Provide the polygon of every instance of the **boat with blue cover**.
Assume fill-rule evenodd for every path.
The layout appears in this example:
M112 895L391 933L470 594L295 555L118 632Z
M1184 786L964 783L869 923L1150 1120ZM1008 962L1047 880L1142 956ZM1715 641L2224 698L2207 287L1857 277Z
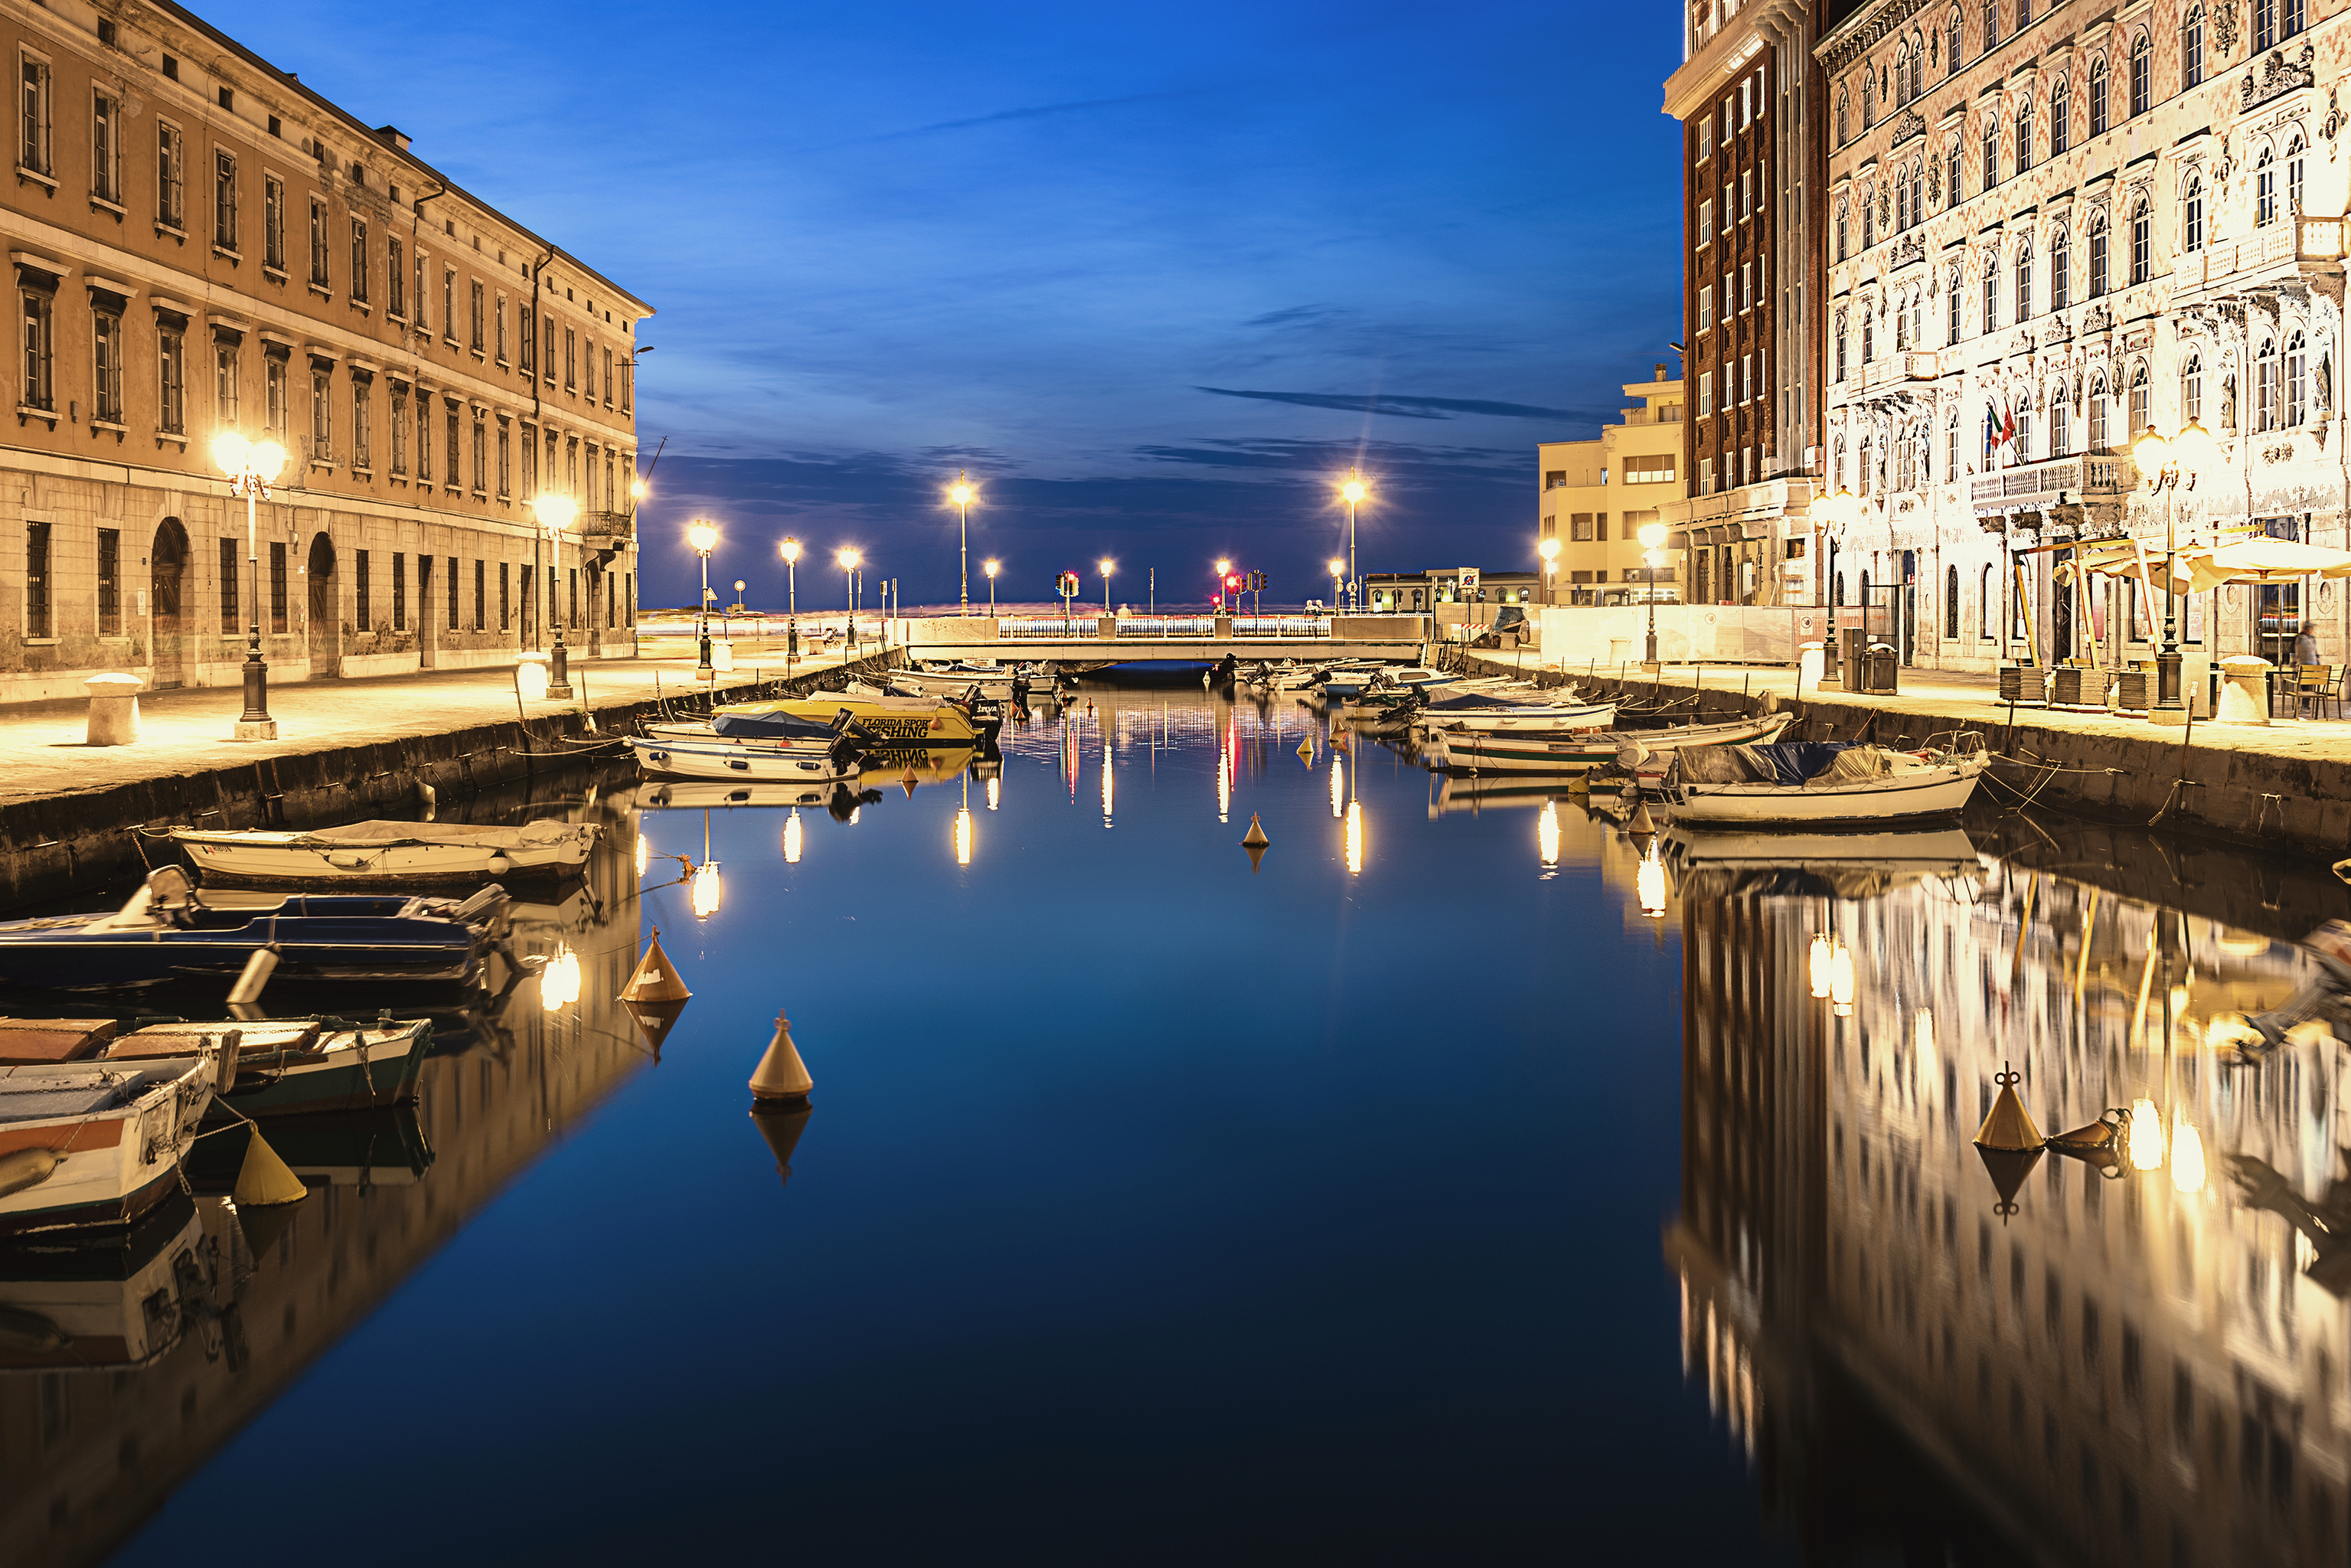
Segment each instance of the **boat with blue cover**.
M278 955L278 979L471 982L497 938L494 924L508 894L494 883L465 900L379 894L291 894L259 905L217 906L201 899L183 868L168 864L153 871L119 911L0 922L0 987L77 990L140 987L196 977L234 978L256 952L268 949Z

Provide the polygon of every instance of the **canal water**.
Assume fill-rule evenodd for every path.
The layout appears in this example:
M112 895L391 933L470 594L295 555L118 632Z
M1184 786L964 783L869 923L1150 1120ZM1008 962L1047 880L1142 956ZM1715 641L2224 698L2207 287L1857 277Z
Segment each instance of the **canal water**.
M448 1019L414 1115L272 1132L313 1195L289 1215L232 1217L206 1195L165 1215L110 1285L49 1257L0 1260L0 1511L11 1563L625 1561L755 1552L795 1562L2340 1562L2351 1539L2351 1265L2341 1025L2289 1014L2274 1048L2231 1020L2283 1007L2320 970L2294 939L2351 903L2325 871L2041 817L1859 842L1649 840L1603 801L1439 782L1374 745L1336 752L1314 715L1176 689L1092 689L1008 734L1000 767L905 758L828 810L622 779L546 809L604 821L608 843L584 886L515 912L520 949L580 955L577 998L532 979ZM1987 1162L1970 1142L2006 1067L2043 1132L2126 1112L2116 1155ZM783 1013L817 1084L806 1114L752 1117L745 1083ZM653 928L695 995L673 1019L632 1017L615 996Z

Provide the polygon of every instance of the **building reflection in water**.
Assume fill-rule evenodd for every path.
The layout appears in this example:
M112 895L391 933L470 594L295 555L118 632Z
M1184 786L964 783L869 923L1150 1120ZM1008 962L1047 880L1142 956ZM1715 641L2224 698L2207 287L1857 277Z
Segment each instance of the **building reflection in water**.
M2016 825L2017 843L1972 843L1960 833L1801 841L1668 838L1684 948L1683 1208L1665 1244L1681 1287L1684 1364L1760 1473L1766 1511L1820 1558L1940 1545L1952 1562L2006 1556L2087 1563L2318 1563L2344 1560L2351 1460L2351 1254L2336 1240L2351 1225L2343 1045L2323 1022L2306 1022L2277 1048L2241 1053L2228 1015L2280 1008L2320 970L2295 941L2343 907L2332 879L2196 847L2078 825L2061 845ZM2092 1160L2043 1154L2006 1206L1972 1140L2006 1065L2043 1132L2080 1129L2117 1108L2118 1149Z
M586 1113L653 1058L616 996L633 965L639 924L636 814L625 799L568 812L605 822L607 834L586 879L559 894L523 895L511 908L510 946L517 956L577 955L576 983L568 964L557 970L555 1007L544 1006L538 979L502 971L474 1005L441 1014L417 1105L370 1115L284 1118L268 1125L271 1143L311 1190L301 1204L236 1217L219 1197L235 1173L193 1168L195 1196L170 1201L120 1249L0 1252L0 1530L14 1568L96 1563L184 1480ZM768 1130L783 1165L790 1142Z

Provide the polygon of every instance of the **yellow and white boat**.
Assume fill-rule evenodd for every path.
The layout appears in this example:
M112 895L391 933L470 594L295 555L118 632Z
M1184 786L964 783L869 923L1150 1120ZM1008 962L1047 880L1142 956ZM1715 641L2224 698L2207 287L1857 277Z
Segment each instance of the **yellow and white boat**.
M780 714L829 726L845 709L864 731L893 746L931 747L975 746L987 739L987 728L961 706L936 698L886 696L879 697L822 693L808 697L757 703L721 705L715 711L718 714Z

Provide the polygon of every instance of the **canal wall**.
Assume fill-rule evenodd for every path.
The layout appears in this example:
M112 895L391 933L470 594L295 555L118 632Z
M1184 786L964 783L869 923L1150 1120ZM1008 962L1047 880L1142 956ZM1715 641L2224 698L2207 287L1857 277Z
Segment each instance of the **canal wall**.
M1547 685L1574 683L1637 709L1661 709L1676 722L1711 723L1787 710L1796 716L1783 739L1868 741L1905 747L1950 740L1958 731L1980 735L1997 759L1988 779L1990 799L2005 806L2027 800L2104 821L2180 830L2251 847L2323 855L2330 862L2351 854L2351 766L2281 748L2280 733L2262 727L2197 724L2185 730L2126 720L1972 704L1961 714L1948 700L1908 702L1901 695L1859 697L1827 692L1801 697L1741 690L1740 670L1670 667L1659 676L1607 677L1557 671L1521 672L1510 662L1470 653L1462 662L1470 674L1527 677Z
M895 650L789 680L743 680L712 694L588 704L582 710L426 732L360 738L364 723L314 749L233 766L168 773L94 789L65 791L0 805L0 910L69 896L143 871L150 854L136 830L160 831L168 827L304 829L370 818L417 819L431 800L455 801L489 788L522 784L612 758L618 749L609 739L659 716L705 712L716 700L742 701L840 687L846 676L893 667L904 656Z

